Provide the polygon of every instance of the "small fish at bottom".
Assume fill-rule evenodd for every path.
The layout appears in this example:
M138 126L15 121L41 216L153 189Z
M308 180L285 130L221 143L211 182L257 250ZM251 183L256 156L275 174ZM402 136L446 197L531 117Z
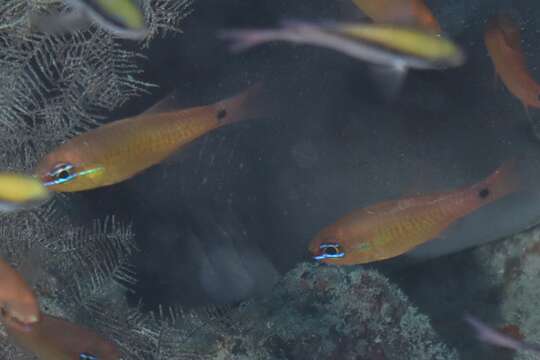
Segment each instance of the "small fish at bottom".
M476 332L478 338L482 341L498 347L502 347L517 351L530 351L540 353L540 344L530 343L516 339L508 335L506 335L490 327L481 321L474 317L466 314L465 320Z

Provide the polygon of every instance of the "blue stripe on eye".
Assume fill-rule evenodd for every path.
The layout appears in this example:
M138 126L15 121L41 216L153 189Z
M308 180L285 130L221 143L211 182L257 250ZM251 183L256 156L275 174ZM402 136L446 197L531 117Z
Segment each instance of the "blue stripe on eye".
M85 353L80 353L79 360L97 360L99 359L95 356L91 354Z
M345 256L344 252L340 251L340 245L336 243L323 243L319 245L319 249L322 250L322 254L317 256L312 257L316 260L321 260L331 258L341 258ZM331 249L335 252L333 253L329 253L324 250L326 249Z
M43 183L44 187L56 185L71 181L76 178L82 176L88 175L105 170L100 166L95 168L86 170L85 171L77 172L72 173L65 177L60 178L56 178L53 180ZM62 166L63 168L62 170L58 165L55 171L53 171L48 175L52 177L57 177L61 171L65 171L73 169L72 165L67 166Z
M345 256L345 253L343 252L338 252L340 253L332 254L323 254L313 257L313 259L317 260L321 260L331 258L341 258Z
M55 179L47 182L44 182L43 185L47 187L48 186L56 185L64 183L72 180L78 176L76 173L69 176L68 177Z

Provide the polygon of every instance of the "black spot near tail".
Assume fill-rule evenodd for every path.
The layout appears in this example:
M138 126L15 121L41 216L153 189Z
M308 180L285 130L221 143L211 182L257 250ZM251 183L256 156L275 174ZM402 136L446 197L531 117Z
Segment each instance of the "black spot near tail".
M216 115L218 120L219 121L221 122L227 115L227 111L224 109L222 109L218 111Z
M478 192L478 196L483 199L487 198L490 194L490 190L488 188L484 188L482 189Z

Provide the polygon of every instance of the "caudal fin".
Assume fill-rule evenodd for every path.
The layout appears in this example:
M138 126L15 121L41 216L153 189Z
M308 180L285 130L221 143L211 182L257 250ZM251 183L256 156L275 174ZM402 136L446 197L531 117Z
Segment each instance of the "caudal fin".
M221 39L230 41L229 48L231 52L240 52L264 43L272 41L277 39L276 35L277 31L273 30L257 29L247 29L243 30L224 30L219 32L217 36Z
M236 96L218 102L214 105L216 112L216 116L221 125L224 125L254 118L267 117L269 114L267 110L269 108L262 82L257 82Z
M483 181L473 186L473 190L477 192L478 197L483 200L490 202L497 200L519 190L521 183L517 169L517 164L515 160L510 160L504 162L501 166Z

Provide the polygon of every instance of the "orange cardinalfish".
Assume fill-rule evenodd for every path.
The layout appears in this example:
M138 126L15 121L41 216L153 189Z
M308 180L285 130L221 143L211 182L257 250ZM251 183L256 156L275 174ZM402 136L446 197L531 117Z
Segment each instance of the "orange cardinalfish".
M485 180L471 186L452 191L435 193L381 202L353 212L320 231L308 246L315 259L323 262L344 265L369 263L394 257L402 254L438 236L454 222L481 207L518 190L519 181L514 173L513 161L504 164Z
M495 67L495 71L500 77L509 91L521 101L526 109L528 106L540 108L540 86L533 78L527 68L520 41L519 27L507 16L500 15L492 18L488 21L487 28L485 34L485 44Z
M259 101L253 101L262 85L256 84L240 95L209 105L179 110L154 112L156 108L160 108L160 103L151 110L137 116L112 122L72 138L48 154L38 165L35 172L42 180L49 190L61 192L73 192L97 188L114 184L125 180L165 159L186 144L211 131L222 126L246 119L259 116L262 111Z
M18 345L34 354L41 360L73 360L78 359L91 360L119 360L121 355L115 344L103 338L91 330L69 322L65 320L44 314L41 314L41 321L29 326L29 330L24 331L11 327L8 322L7 329L8 335L15 340Z
M375 22L401 24L416 25L425 29L433 31L437 33L441 33L441 28L438 22L429 9L422 0L353 0L354 4L366 14L370 18Z
M32 289L18 272L14 269L4 260L0 259L0 308L2 318L6 324L10 324L13 327L22 330L29 325L38 322L40 313L38 301Z

